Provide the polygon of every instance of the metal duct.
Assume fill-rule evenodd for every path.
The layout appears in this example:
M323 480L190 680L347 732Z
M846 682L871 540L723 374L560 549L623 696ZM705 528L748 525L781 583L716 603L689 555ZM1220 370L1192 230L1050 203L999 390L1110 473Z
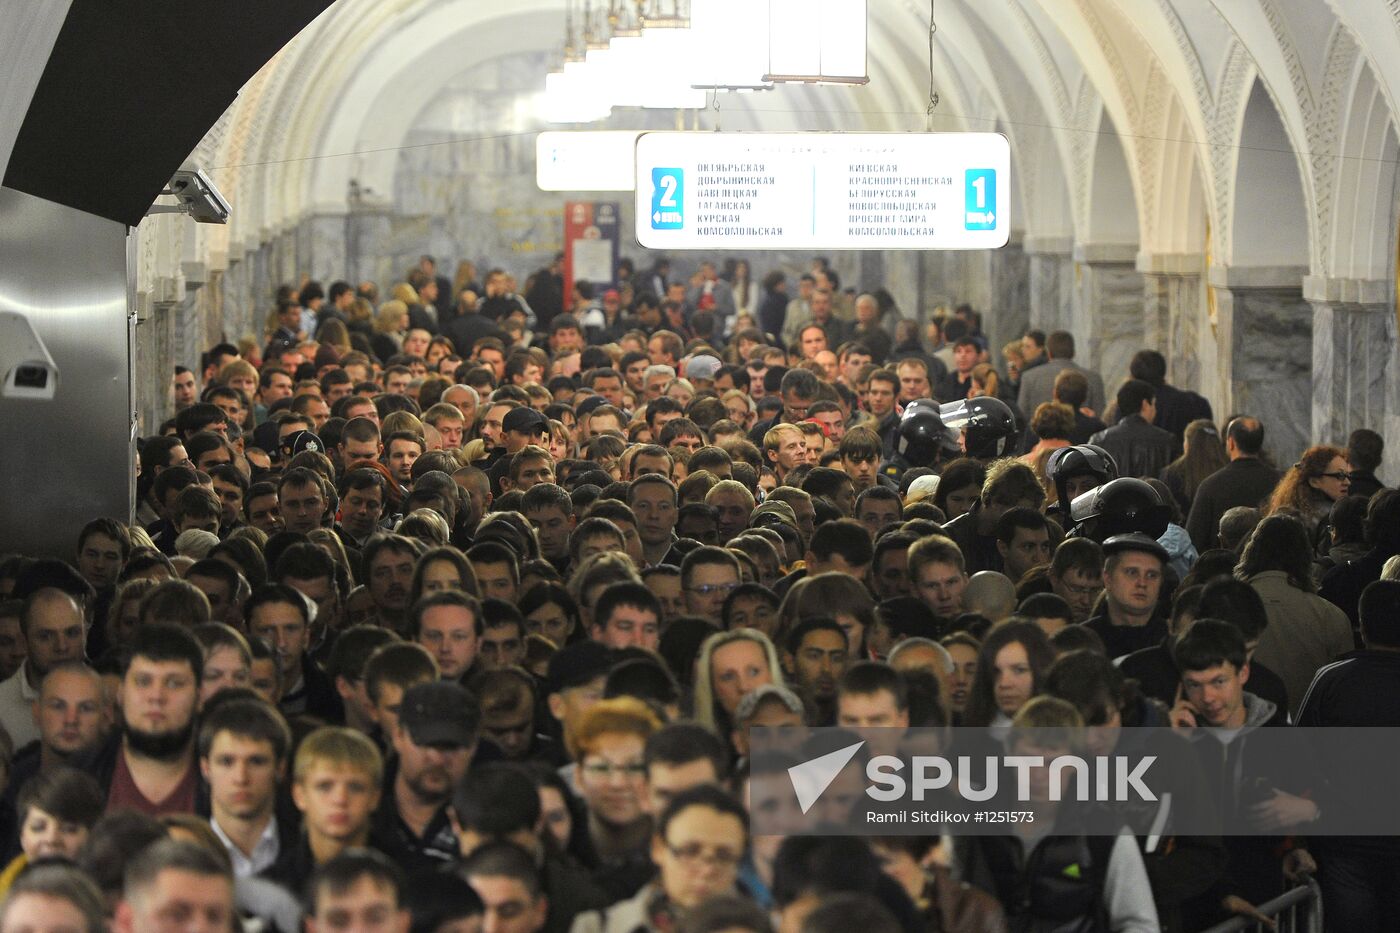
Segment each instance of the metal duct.
M129 522L134 491L132 373L133 324L128 314L127 235L123 224L0 186L0 316L13 311L27 321L53 361L56 379L51 399L17 397L18 389L0 389L0 551L74 559L78 531L86 521L101 515ZM8 387L13 367L31 356L15 339L0 340L0 383Z

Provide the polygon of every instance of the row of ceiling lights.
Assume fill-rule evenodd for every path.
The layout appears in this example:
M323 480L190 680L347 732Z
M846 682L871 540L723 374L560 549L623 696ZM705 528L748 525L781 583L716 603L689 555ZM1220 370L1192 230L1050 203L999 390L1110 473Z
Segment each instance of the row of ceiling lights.
M867 0L635 0L635 15L627 9L628 0L611 0L612 6L595 10L587 0L578 18L570 0L563 67L547 75L544 102L545 119L553 123L589 123L608 118L613 108L697 109L704 107L707 91L742 92L769 89L780 83L820 83L863 84L868 82L866 60Z

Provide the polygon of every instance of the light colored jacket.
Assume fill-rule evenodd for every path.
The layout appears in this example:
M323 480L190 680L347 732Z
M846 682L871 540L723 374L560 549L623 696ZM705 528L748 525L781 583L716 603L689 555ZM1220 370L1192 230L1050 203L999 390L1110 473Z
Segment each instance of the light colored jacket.
M648 906L656 891L654 883L646 884L634 895L600 911L592 911L578 915L570 928L570 933L636 933L641 930L650 933L660 933L650 922Z
M1291 585L1283 571L1269 571L1252 576L1247 582L1260 594L1270 621L1253 656L1279 675L1287 689L1290 715L1296 713L1317 670L1355 648L1350 621L1341 609L1321 598Z

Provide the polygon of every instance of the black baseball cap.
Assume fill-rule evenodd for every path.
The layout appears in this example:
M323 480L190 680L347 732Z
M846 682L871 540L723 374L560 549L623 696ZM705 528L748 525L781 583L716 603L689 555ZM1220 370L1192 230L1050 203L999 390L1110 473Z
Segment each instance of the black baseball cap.
M513 431L521 433L542 433L546 430L548 420L543 413L528 407L521 407L512 409L506 413L502 420L502 431Z
M586 398L576 407L576 418L584 418L594 410L605 405L609 404L607 400L601 396L594 395Z
M458 683L450 681L438 681L411 686L403 695L399 716L400 722L416 745L432 746L470 747L477 743L480 725L480 711L477 699Z
M551 694L583 685L607 675L614 663L614 653L611 649L599 642L589 639L567 645L551 656L547 671L548 690Z
M1111 536L1103 542L1102 549L1105 556L1131 551L1136 551L1152 554L1165 564L1170 561L1170 556L1165 548L1156 540L1140 532L1134 532Z
M323 453L325 452L325 446L320 437L310 430L300 430L288 435L280 441L283 455L288 458L307 450Z

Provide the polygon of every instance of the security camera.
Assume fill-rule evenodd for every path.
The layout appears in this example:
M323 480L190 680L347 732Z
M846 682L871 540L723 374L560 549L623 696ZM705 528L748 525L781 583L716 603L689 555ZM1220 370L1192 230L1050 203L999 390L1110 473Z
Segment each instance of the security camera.
M186 213L198 222L223 224L227 223L231 208L212 182L201 170L178 170L161 194L174 197L179 201L179 205L155 205L148 210L147 214L166 213Z
M0 385L0 396L12 399L53 400L58 382L58 368L26 315L10 311L0 311L0 370L3 374L3 381Z

